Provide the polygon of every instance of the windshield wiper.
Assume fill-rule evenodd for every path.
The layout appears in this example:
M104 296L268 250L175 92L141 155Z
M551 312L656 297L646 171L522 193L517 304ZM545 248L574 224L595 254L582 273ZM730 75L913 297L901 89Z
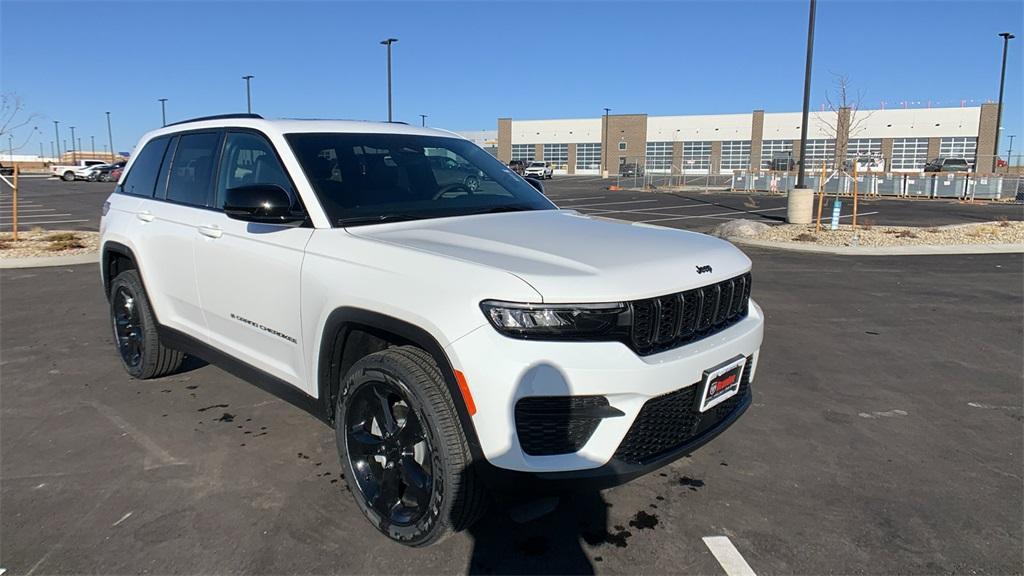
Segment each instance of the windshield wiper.
M508 212L529 211L535 209L531 206L522 204L515 204L511 205L504 205L487 208L479 211L470 212L466 215L490 214Z
M357 216L336 219L336 225L341 227L376 224L391 222L397 222L415 220L424 218L422 216L418 216L406 214L381 214L383 215Z

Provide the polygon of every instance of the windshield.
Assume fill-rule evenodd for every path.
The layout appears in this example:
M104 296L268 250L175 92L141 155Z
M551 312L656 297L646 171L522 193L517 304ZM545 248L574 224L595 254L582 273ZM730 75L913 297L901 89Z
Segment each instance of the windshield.
M531 167L541 167L541 168L545 167L545 163L541 162L533 162L528 166Z
M292 133L286 137L333 226L352 226L392 221L434 218L509 211L557 209L542 194L491 155L468 141L456 138L397 134L321 133Z

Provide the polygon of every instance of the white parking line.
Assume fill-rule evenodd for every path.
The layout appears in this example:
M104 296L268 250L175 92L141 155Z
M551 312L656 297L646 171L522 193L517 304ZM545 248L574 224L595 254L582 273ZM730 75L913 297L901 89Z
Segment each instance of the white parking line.
M650 199L645 200L641 200L623 201L600 203L595 203L583 205L574 205L573 208L588 207L598 206L613 205L629 204L640 203L657 202L660 200Z
M24 212L29 212L50 211L54 211L57 209L51 208L43 208L37 207L23 208L19 207L18 212L20 214ZM0 210L1 212L4 207L0 206Z
M732 543L728 537L724 536L710 536L703 538L703 541L715 557L728 576L756 576L755 573Z
M84 219L74 220L41 221L23 222L19 218L19 227L23 224L30 224L34 225L45 224L53 224L74 223L78 223L87 222L89 221ZM0 228L8 228L12 226L12 222L7 222L3 223L0 223Z
M673 216L677 216L679 214L658 212L654 210L666 210L699 207L706 207L706 204L694 204L696 205L673 206L658 208L628 210L621 210L594 208L582 208L582 210L589 214L599 215L614 214L658 215Z
M72 215L69 213L51 214L21 215L19 212L19 220L30 218L46 218L57 217L70 216ZM13 215L11 216L0 216L0 220L13 220Z
M643 223L648 223L675 220L699 218L709 218L717 216L722 216L748 214L772 211L784 210L788 207L777 207L779 208L774 208L755 210L739 210L714 214L700 215L681 216L670 218L665 218L637 221Z
M604 196L578 197L569 197L549 196L549 199L561 201L578 201L587 200L602 199L606 197Z

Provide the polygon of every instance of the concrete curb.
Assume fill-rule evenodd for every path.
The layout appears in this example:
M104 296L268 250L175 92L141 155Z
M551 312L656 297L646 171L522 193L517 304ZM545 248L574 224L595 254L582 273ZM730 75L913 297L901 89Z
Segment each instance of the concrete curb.
M1024 253L1024 244L978 244L956 245L923 245L880 247L850 246L835 247L787 242L775 242L737 238L726 239L736 245L811 253L818 253L840 255L899 256L908 255L939 255Z
M0 259L0 269L10 269L33 268L63 266L99 263L98 252L65 256L45 256L20 258Z

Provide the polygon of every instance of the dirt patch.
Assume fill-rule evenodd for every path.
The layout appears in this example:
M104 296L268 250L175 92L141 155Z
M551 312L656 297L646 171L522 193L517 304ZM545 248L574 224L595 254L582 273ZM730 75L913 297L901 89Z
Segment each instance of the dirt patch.
M99 241L99 233L89 231L49 231L38 229L29 231L19 231L17 241L13 241L11 232L0 234L0 259L11 259L44 256L59 256L95 253L98 249Z
M1010 244L1024 244L1024 221L1002 221L927 228L876 225L860 226L855 230L849 225L841 225L836 231L824 228L816 233L814 225L785 224L772 227L749 239L783 243L801 244L808 243L831 247L850 246L885 247L920 245Z

